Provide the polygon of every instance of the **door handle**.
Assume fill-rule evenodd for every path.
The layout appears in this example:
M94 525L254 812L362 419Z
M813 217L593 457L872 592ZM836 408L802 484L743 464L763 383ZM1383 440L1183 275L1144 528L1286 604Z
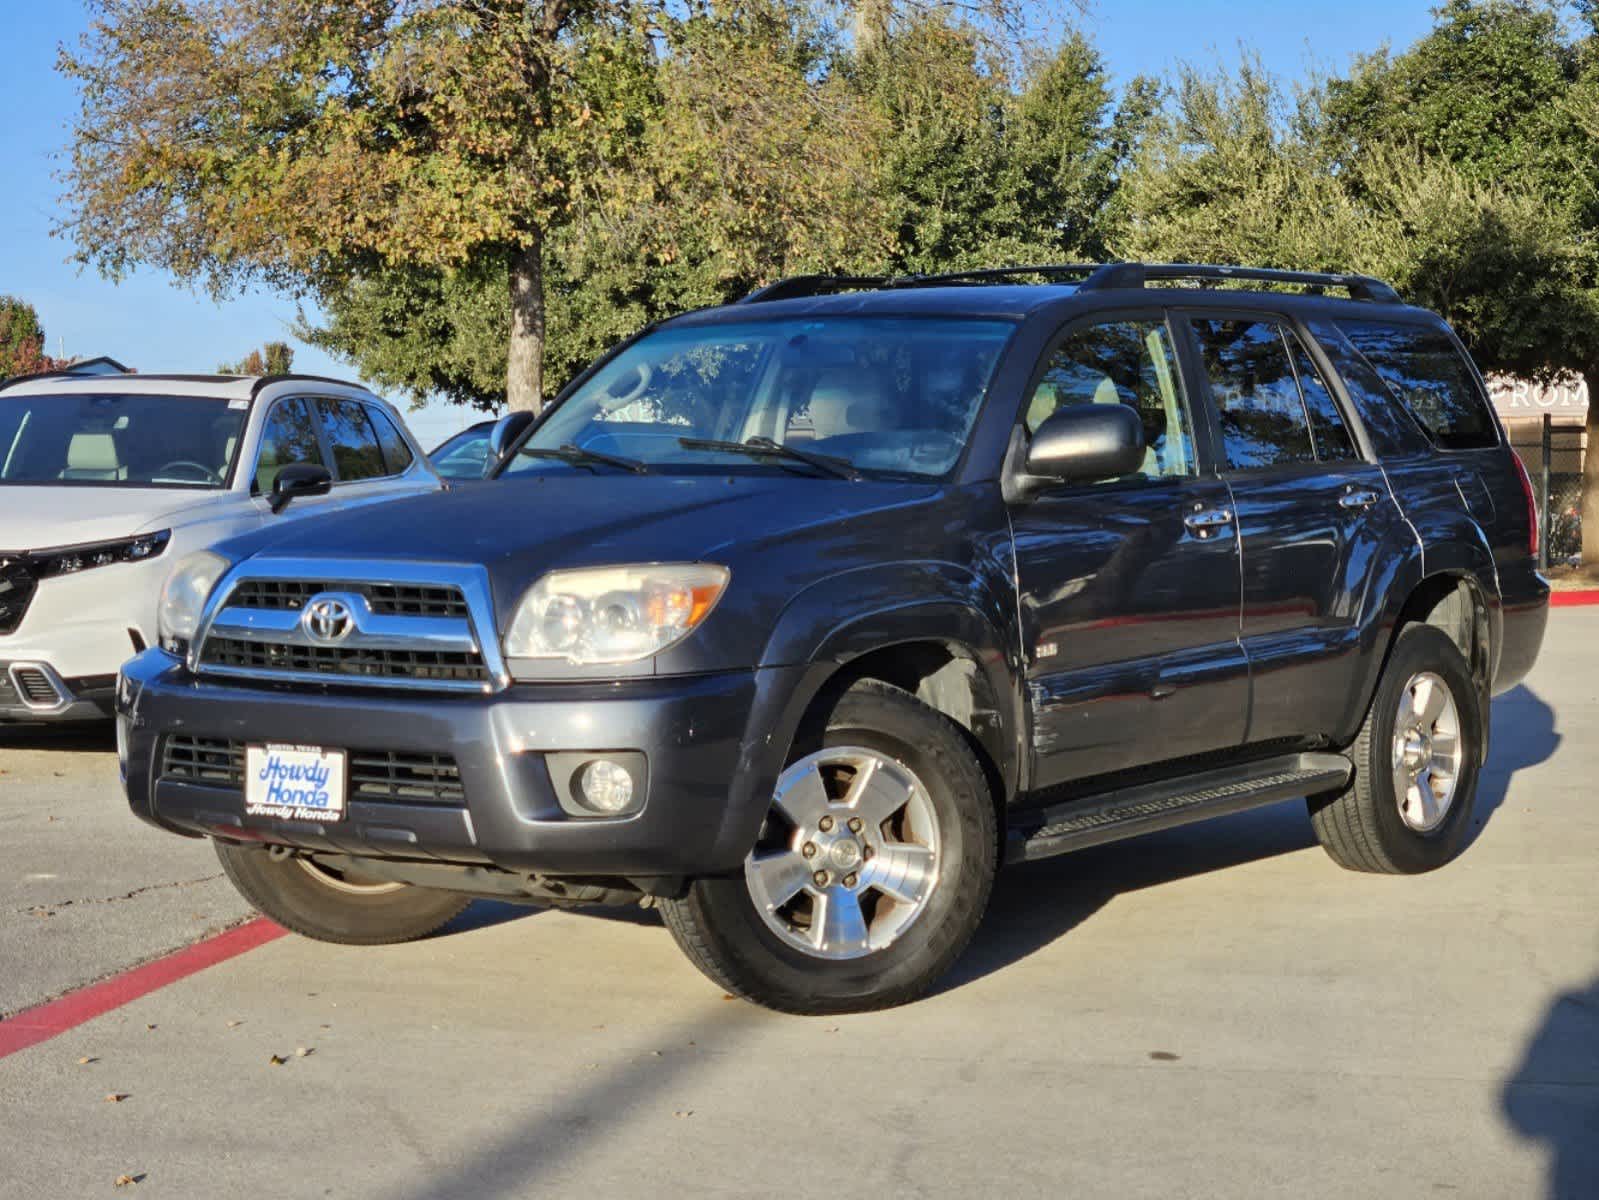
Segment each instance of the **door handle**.
M1353 489L1341 496L1338 502L1340 506L1346 509L1362 509L1369 508L1380 500L1380 493L1370 489Z
M1228 508L1219 508L1193 512L1184 517L1184 523L1188 530L1201 538L1207 538L1213 533L1232 524L1233 514Z

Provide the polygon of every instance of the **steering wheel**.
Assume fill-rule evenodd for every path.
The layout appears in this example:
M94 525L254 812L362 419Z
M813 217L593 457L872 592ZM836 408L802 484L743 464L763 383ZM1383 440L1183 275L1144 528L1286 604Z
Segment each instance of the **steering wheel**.
M212 469L204 464L190 460L176 460L159 467L152 478L160 478L175 474L181 476L186 473L196 473L201 477L199 482L211 484L222 482L220 475Z
M631 369L637 381L626 387L629 376L625 373L605 389L610 402L606 406L607 412L624 407L641 396L648 388L653 378L653 369L646 363L641 362L633 365Z

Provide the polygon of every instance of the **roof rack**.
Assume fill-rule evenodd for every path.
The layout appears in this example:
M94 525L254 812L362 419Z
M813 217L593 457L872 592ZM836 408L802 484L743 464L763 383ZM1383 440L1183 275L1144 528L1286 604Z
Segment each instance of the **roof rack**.
M1087 278L1100 269L1100 264L1042 264L997 268L985 268L941 273L894 276L803 275L783 279L749 293L739 303L756 303L828 294L850 290L887 290L969 283L976 284L1030 276L1043 276L1049 278Z
M1330 287L1346 290L1352 300L1398 305L1403 302L1392 286L1382 280L1358 274L1340 274L1209 264L1144 263L1120 262L1100 266L1080 285L1083 290L1140 289L1152 281L1193 280L1221 282L1234 280L1280 284L1303 285L1315 292Z
M1190 280L1215 282L1238 281L1304 286L1316 294L1330 287L1345 290L1353 300L1389 304L1403 303L1396 291L1384 281L1368 276L1209 264L1117 262L1106 264L1042 264L891 277L812 274L782 279L751 292L738 303L749 304L830 294L852 290L889 290L948 285L979 284L1038 275L1052 281L1076 280L1082 290L1141 289L1155 282Z
M810 274L781 279L752 291L737 303L750 304L827 294L854 289L876 290L892 285L893 281L887 277Z

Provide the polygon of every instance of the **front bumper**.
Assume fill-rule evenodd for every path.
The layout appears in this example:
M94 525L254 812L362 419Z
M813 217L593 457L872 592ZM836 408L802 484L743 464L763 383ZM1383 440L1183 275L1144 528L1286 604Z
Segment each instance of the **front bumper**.
M115 676L110 674L77 678L64 678L49 660L0 658L0 722L49 722L104 721L111 713Z
M135 814L169 831L363 856L495 867L528 874L641 877L697 875L734 869L742 862L764 818L788 742L765 734L793 725L784 715L800 672L788 668L595 684L517 685L494 695L470 696L383 692L334 687L289 689L198 680L167 654L153 649L126 663L116 692L126 794ZM164 739L174 735L233 743L278 742L450 756L458 768L464 804L367 802L352 795L344 821L321 823L246 816L241 790L163 775ZM638 812L619 818L575 817L563 809L545 757L556 752L641 752L647 760L647 793Z

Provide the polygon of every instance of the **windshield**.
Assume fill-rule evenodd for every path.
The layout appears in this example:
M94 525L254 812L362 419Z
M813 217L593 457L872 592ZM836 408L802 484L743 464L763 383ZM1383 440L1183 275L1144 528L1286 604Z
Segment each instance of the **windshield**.
M220 398L121 393L0 396L0 485L111 486L177 488L219 488L225 486L247 414L247 402Z
M506 475L582 469L615 471L600 455L639 463L650 470L794 470L827 475L804 456L824 456L851 472L934 479L951 471L963 450L998 359L1015 326L995 321L847 317L798 319L665 328L639 340L600 369L539 425L505 470Z

